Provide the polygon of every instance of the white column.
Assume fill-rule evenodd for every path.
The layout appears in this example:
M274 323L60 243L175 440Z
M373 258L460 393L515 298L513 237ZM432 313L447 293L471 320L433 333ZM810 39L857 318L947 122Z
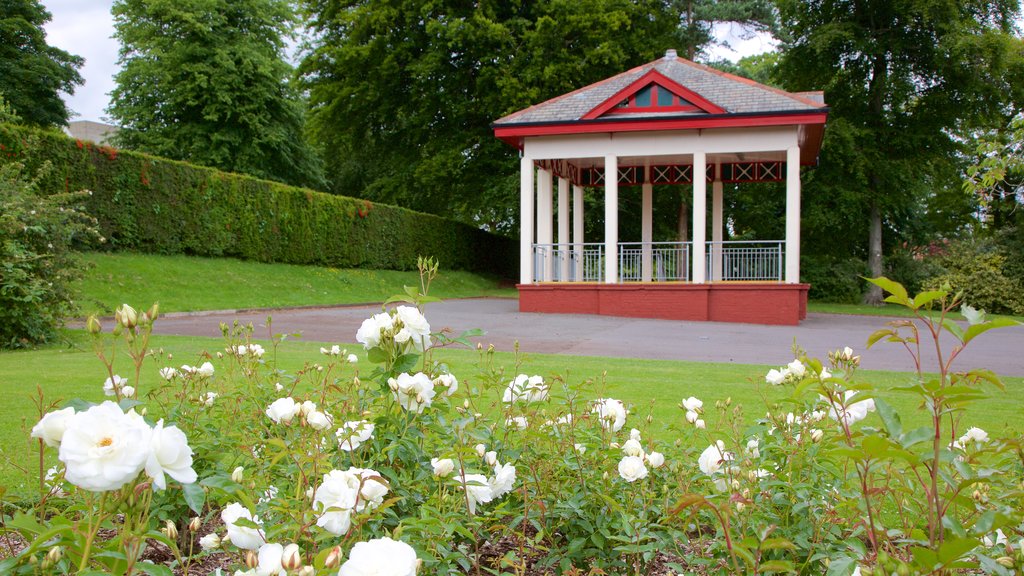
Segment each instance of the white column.
M568 251L570 247L569 228L569 214L570 210L569 201L569 183L567 179L560 177L558 180L558 232L557 241L558 245L559 281L567 281L569 274L569 264Z
M584 254L584 202L583 195L584 191L582 186L573 185L573 203L572 207L573 219L573 225L572 240L574 244L575 270L574 280L581 281L584 279L584 264L583 260Z
M642 188L642 247L641 280L649 283L652 279L652 259L653 223L653 186L646 177Z
M785 282L791 284L800 283L800 227L801 209L800 150L798 146L787 148L786 181L786 226L785 249Z
M720 165L716 165L716 178L713 183L712 190L712 281L718 282L722 280L724 246L722 244L724 236L723 231L723 184L720 179Z
M552 281L552 269L553 259L550 246L553 242L552 215L552 173L548 170L542 168L538 171L537 198L537 244L544 245L543 250L542 270L538 271L543 281L548 282Z
M534 200L535 196L534 183L534 167L532 159L525 157L521 157L521 172L521 211L520 215L521 221L520 239L521 243L520 278L520 284L529 284L533 282L533 264L534 252L533 248L534 232Z
M693 172L692 229L692 257L691 282L698 284L705 284L706 276L706 190L706 152L694 152L693 157Z
M605 267L605 283L618 283L618 176L617 157L613 155L605 155L605 162L605 241L604 245Z

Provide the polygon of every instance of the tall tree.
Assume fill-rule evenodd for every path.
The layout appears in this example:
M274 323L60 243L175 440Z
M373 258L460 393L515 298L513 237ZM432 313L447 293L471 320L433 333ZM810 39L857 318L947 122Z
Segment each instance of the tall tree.
M84 62L82 58L47 44L43 27L53 17L38 0L6 0L0 4L0 93L24 122L41 126L63 126L67 124L70 113L59 93L73 94L75 87L84 84L78 70Z
M320 162L304 138L304 106L295 88L288 82L293 70L284 58L285 41L293 35L297 19L289 0L117 0L114 5L115 35L121 42L120 70L108 113L123 126L117 137L120 145L162 156L288 183L320 188L325 186Z
M889 0L777 0L783 33L783 56L779 70L782 82L790 90L824 89L832 112L820 166L806 184L806 195L828 195L841 215L863 214L855 219L867 229L845 228L867 238L867 257L872 276L883 274L883 234L896 234L919 213L937 187L949 187L948 178L957 178L959 171L949 167L962 159L960 140L953 135L999 120L1006 95L1020 90L1013 85L1020 59L1014 57L1013 23L1020 11L1019 0L923 0L916 2L893 2ZM876 287L866 297L867 302L879 302L882 294ZM833 228L829 233L833 241L845 230Z
M489 123L506 114L570 91L652 59L679 43L677 19L665 2L653 0L547 0L524 2L438 0L305 0L315 43L299 69L310 93L312 129L318 143L333 152L327 163L336 190L504 229L515 227L517 176L514 150L494 138Z

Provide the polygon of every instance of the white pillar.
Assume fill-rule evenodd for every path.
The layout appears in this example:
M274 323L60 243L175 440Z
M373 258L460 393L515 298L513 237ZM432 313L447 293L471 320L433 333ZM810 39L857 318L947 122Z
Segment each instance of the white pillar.
M653 223L653 186L645 177L645 181L642 187L642 246L641 281L649 283L652 279L652 259Z
M791 284L800 283L800 223L801 213L800 150L798 146L787 148L786 181L786 226L785 249L785 282Z
M691 281L697 284L705 284L706 276L706 190L706 152L694 152L693 157L693 170L692 174L693 184L692 217L692 256Z
M605 155L605 174L605 241L604 245L605 267L604 283L618 283L618 176L617 157L613 155Z
M559 280L564 282L568 280L569 272L569 264L568 251L570 247L569 228L569 183L567 179L560 177L558 181L558 234L557 238L558 248L559 274Z
M584 202L583 195L584 191L582 186L573 185L573 203L572 207L573 219L573 225L572 240L574 244L575 270L574 280L581 281L584 279L584 245L585 241L584 236Z
M552 260L551 245L553 241L552 216L552 173L548 170L542 168L538 170L537 201L537 244L544 245L542 249L544 256L542 262L542 270L538 271L543 281L548 282L552 281Z
M533 282L533 265L534 251L533 247L534 233L534 200L535 196L534 183L534 167L532 159L525 157L521 157L521 172L521 210L520 214L521 222L520 238L521 244L520 277L520 284L529 284Z
M723 231L723 184L720 179L720 165L716 165L716 177L712 187L712 281L721 281L723 274L723 259L724 245L722 244L724 236Z

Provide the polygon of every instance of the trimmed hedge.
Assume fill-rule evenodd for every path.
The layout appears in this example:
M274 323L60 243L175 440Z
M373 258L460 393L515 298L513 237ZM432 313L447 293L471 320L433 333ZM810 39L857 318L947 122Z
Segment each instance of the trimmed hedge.
M204 256L230 256L259 261L379 269L415 269L417 255L434 256L444 267L514 277L518 261L518 244L513 240L439 217L350 197L338 196L75 140L60 133L0 123L0 161L20 161L32 169L49 160L54 168L39 188L46 190L92 190L87 207L112 249L169 254L181 253Z

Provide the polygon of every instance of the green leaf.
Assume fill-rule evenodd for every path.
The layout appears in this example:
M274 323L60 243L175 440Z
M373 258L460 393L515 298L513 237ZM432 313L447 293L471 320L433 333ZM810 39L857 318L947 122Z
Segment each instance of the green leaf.
M942 318L942 325L946 330L960 341L963 342L963 331L961 327L955 322L949 318Z
M135 568L140 571L151 576L173 576L173 572L169 567L159 564L154 564L146 562L139 562L135 564Z
M940 546L937 552L937 556L942 565L945 566L959 559L969 552L979 546L979 541L974 538L954 538L945 540Z
M993 329L1020 325L1020 322L1009 318L997 318L981 324L971 325L965 333L962 340L965 345L976 337L983 333Z
M190 483L188 484L183 484L182 488L185 500L191 510L198 515L201 515L205 503L206 493L202 486L197 483Z
M866 278L867 281L878 286L895 297L891 300L888 298L885 300L911 307L912 303L909 298L905 288L899 283L884 277Z
M884 400L879 398L875 398L875 406L888 434L891 438L898 439L902 433L902 428L900 416L896 410Z
M770 560L762 562L759 566L761 573L794 573L795 571L792 562L781 560Z
M387 357L385 353L380 347L375 347L368 350L367 354L367 358L369 362L377 364L382 364L386 361Z
M392 369L396 374L404 372L412 372L415 368L420 358L420 355L411 353L407 354L403 354L396 359Z
M944 291L927 291L919 294L911 300L912 307L916 310L938 299L946 297L948 293Z

